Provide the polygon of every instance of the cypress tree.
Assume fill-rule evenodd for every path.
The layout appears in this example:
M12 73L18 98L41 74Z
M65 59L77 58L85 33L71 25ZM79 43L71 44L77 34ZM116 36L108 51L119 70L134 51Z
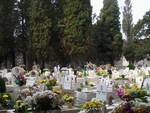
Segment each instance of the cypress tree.
M81 61L81 59L84 59L84 55L86 52L87 42L89 35L89 30L91 26L91 14L92 10L91 9L90 0L64 0L63 11L63 18L61 23L62 25L62 32L61 43L64 54L64 56L69 60L65 62L67 62L76 61L77 59Z
M31 39L30 40L30 53L32 57L33 55L33 60L34 60L38 63L40 63L44 68L44 64L46 60L47 58L48 60L49 53L50 53L52 49L50 44L51 38L52 20L52 18L50 17L54 16L51 4L52 5L51 1L47 0L42 1L40 0L33 0L30 2L30 6L28 12L29 12L29 16L30 32Z
M97 22L96 27L97 30L95 31L98 33L97 38L97 48L98 54L100 61L104 61L101 63L109 63L114 64L114 61L119 59L121 55L122 51L122 45L123 41L122 40L122 36L120 31L120 27L119 16L120 14L117 0L104 0L103 3L103 7L100 14L100 18Z

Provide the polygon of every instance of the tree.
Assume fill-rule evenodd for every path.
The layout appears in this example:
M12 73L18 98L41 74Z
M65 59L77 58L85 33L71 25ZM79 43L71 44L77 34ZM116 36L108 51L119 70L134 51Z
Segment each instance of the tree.
M44 64L48 57L52 51L52 49L50 44L52 33L51 35L52 23L52 18L50 17L54 16L53 13L52 2L48 0L40 1L42 0L35 0L30 2L29 15L30 33L31 37L30 42L30 53L32 57L33 55L33 60L34 60L38 63L42 64L42 67L44 67Z
M139 20L135 26L134 27L134 34L136 38L136 39L143 38L143 37L146 38L150 38L150 10L148 11L147 11L143 17L143 19Z
M0 18L1 16L0 21L0 56L2 60L5 60L6 64L5 66L7 67L7 62L9 58L9 61L12 61L12 65L15 66L15 51L14 36L14 32L16 24L16 16L15 5L16 1L14 0L1 0L0 3Z
M150 54L150 10L146 12L142 19L140 19L134 27L134 37L136 38L135 47L136 45L135 49L136 48L135 56L136 60L140 60L146 57L147 57L148 54Z
M61 23L62 25L62 34L61 43L65 58L66 59L68 59L69 60L65 62L67 62L76 61L74 60L84 59L84 54L86 53L88 37L89 37L89 31L92 23L91 22L91 16L92 8L91 10L90 0L64 0L63 11L63 18Z
M28 23L29 25L28 21L29 15L27 9L29 8L30 0L20 0L16 2L17 6L17 24L15 30L15 36L16 40L15 38L16 42L15 40L16 45L16 49L17 53L22 54L24 63L26 66L27 60L28 47L29 35L29 27Z
M133 28L133 24L132 11L132 7L131 0L125 0L125 4L123 13L122 28L124 33L126 37L127 42L124 43L126 43L124 47L124 54L127 59L127 61L128 59L130 63L133 63L135 58L135 46L134 41Z
M62 31L61 29L62 29L61 21L63 18L63 5L64 1L62 0L55 0L55 2L54 0L52 4L53 10L53 15L54 15L56 16L52 16L52 22L53 20L52 24L53 23L51 31L52 33L51 40L51 44L50 44L52 47L54 52L52 53L54 54L51 53L52 58L50 60L52 61L50 62L55 61L55 63L62 64L62 63L64 59L64 54L62 53L64 53L62 48L61 47L61 43L60 43Z
M130 64L133 64L135 60L135 51L136 53L135 47L135 43L133 42L125 42L124 41L125 45L123 49L123 53L128 61L129 61Z
M97 39L97 50L99 55L98 55L100 60L105 62L102 63L109 63L107 62L114 64L114 61L120 58L122 51L122 36L120 31L120 27L119 16L120 14L117 0L104 0L103 3L103 7L100 14L100 18L97 22L97 34L98 32Z
M128 42L134 41L133 40L133 24L132 11L132 7L131 0L125 0L125 4L123 13L122 28L124 33L126 37Z

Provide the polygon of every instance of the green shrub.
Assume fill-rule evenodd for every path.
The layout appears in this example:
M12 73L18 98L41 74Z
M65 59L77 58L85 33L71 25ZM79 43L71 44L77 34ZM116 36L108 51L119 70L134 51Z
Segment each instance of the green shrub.
M134 70L135 68L136 67L132 64L129 64L128 67L130 70Z

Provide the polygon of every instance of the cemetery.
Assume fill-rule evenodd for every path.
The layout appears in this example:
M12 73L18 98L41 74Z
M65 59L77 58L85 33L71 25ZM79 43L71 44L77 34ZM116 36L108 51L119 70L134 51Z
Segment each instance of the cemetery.
M150 9L149 0L0 0L0 113L150 113Z
M87 64L84 69L78 70L75 72L73 68L67 67L60 67L59 65L54 67L54 71L52 72L48 69L44 69L43 73L35 64L32 69L33 70L27 71L21 66L18 66L11 69L11 71L6 69L0 70L0 85L1 83L0 91L2 92L0 96L0 106L1 112L18 113L41 113L45 112L49 113L53 112L58 113L118 113L122 112L126 109L130 110L136 113L149 113L150 111L150 67L135 67L135 69L131 69L127 66L128 62L123 60L124 67L122 64L122 69L118 69L110 65L105 65L97 66L91 63ZM111 68L111 73L107 70Z

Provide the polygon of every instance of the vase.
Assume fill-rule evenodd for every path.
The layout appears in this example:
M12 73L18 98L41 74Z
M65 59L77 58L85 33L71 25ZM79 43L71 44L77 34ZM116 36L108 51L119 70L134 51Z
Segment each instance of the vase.
M16 88L18 94L17 95L17 96L21 96L21 94L22 86L19 86L19 84Z

